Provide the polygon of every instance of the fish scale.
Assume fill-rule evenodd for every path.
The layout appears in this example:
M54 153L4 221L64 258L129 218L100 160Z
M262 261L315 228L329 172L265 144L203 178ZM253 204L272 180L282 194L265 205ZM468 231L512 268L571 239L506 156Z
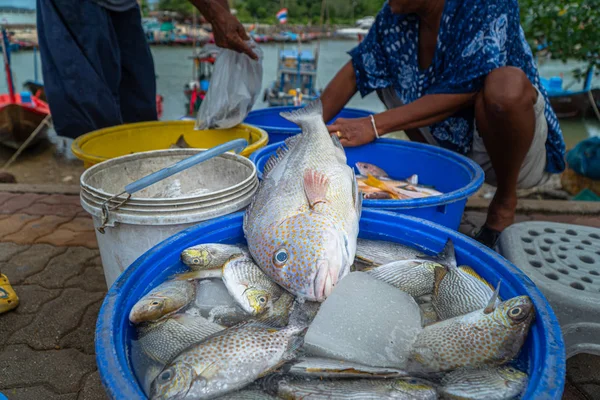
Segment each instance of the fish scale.
M501 367L491 367L479 369L463 369L451 372L442 378L440 392L446 398L453 399L476 400L480 399L493 400L508 400L516 398L525 388L527 383L528 378L526 374L510 366L503 366Z
M434 269L441 264L419 260L404 260L390 263L365 271L375 278L402 290L414 297L430 294L433 290L434 284Z
M267 163L262 180L255 196L244 217L244 231L250 252L260 268L276 282L295 295L313 301L323 301L331 287L348 272L355 255L361 199L352 169L346 165L346 157L342 147L331 138L323 121L320 101L316 101L303 109L290 113L282 113L283 117L302 126L302 133L286 140L284 145ZM316 181L323 182L323 201L310 203L306 188L307 174L317 177ZM274 258L278 254L285 254L285 261L277 263Z
M212 398L241 389L290 359L295 351L301 344L300 332L304 331L304 327L290 326L281 330L254 323L249 323L222 331L187 349L162 370L152 385L152 400L159 400L175 398L184 400Z

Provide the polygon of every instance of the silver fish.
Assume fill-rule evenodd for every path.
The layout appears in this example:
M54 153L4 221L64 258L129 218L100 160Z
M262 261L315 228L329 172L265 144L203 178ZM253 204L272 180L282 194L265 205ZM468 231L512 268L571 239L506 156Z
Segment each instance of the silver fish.
M207 399L230 393L243 388L259 378L267 374L295 356L295 351L302 343L301 334L306 327L289 326L283 329L274 329L268 326L253 323L249 323L241 326L230 328L213 335L201 342L188 348L167 365L152 384L151 400L179 399Z
M406 260L402 261L398 261L371 269L367 269L364 271L377 279L385 282L409 294L414 297L418 297L424 295L432 293L434 285L434 272L436 267L441 267L441 264L435 263L430 261L416 260Z
M225 327L215 324L200 316L194 316L184 313L180 313L164 318L156 322L150 322L137 326L138 342L142 350L147 355L154 360L164 365L188 347L203 340L209 336L225 329Z
M415 259L425 256L425 254L415 249L398 243L383 241L379 241L363 239L358 239L355 263L361 269L368 267L373 267L397 261Z
M524 390L527 385L528 375L510 366L502 366L500 367L488 367L480 369L462 369L451 372L443 377L439 391L446 398L459 400L477 400L481 399L492 400L509 400L517 398Z
M364 176L371 175L377 178L387 178L388 174L384 170L379 167L369 163L361 162L357 162L355 165L360 175Z
M432 299L432 304L440 319L443 320L470 313L470 312L485 308L494 292L487 282L482 278L471 268L466 266L457 267L444 267L440 266L435 269L435 281Z
M234 245L215 243L211 243L207 244L202 244L185 249L181 254L181 261L193 271L217 268L222 267L225 262L231 257L238 254L247 254L248 250L246 246L242 245Z
M260 390L252 389L246 389L240 391L222 396L217 399L222 400L277 400L277 397L272 396Z
M294 379L285 378L277 380L271 379L269 383L271 387L269 391L276 392L280 398L298 400L354 399L369 400L387 399L408 400L432 400L437 399L437 392L433 385L425 380L414 378L400 378L384 380L380 379L336 380L318 380L308 381L304 379Z
M408 376L407 372L399 369L367 366L351 362L324 358L312 357L303 357L285 366L283 370L287 373L292 375L317 378L391 378L404 377Z
M285 145L267 162L259 188L244 217L244 230L250 252L261 269L277 283L296 296L311 301L324 301L340 279L348 273L355 255L362 198L359 193L353 170L347 166L345 153L336 136L330 136L322 118L322 109L320 101L315 101L304 108L290 113L281 113L283 117L301 126L302 133L286 140Z
M441 372L454 370L460 368L476 368L486 366L500 365L514 358L519 352L528 334L535 312L533 304L528 296L519 296L506 301L494 308L497 292L486 308L465 315L442 321L426 327L417 337L409 356L409 371L418 373Z
M252 317L252 315L245 312L239 305L231 306L221 305L223 306L217 306L211 309L208 314L208 320L217 324L227 327L231 327L250 320Z
M142 297L132 308L129 315L129 320L135 324L148 321L155 321L164 316L178 311L190 304L195 298L196 288L194 283L184 280L179 280L175 279L164 282Z

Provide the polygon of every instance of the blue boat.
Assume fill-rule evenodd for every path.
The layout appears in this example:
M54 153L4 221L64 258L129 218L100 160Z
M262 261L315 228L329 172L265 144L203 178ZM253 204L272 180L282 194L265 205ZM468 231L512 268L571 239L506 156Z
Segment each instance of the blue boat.
M598 111L600 108L600 87L593 84L594 77L595 73L594 68L590 68L587 73L583 83L583 87L579 90L572 90L564 88L563 79L559 76L555 76L548 79L541 77L541 82L547 92L552 107L559 119L578 118L582 118L595 115L600 120L600 114Z
M320 97L321 90L316 88L317 66L318 57L312 51L292 49L293 50L280 50L278 57L278 68L277 72L278 80L274 81L272 85L265 90L264 95L264 101L268 102L269 106L299 106L316 99Z

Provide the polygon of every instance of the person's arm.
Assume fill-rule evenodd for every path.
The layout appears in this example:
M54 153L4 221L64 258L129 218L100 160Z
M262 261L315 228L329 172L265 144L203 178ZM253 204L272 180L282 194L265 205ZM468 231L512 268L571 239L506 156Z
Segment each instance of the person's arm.
M245 41L250 40L245 29L237 19L230 13L228 3L226 8L221 3L228 0L189 0L200 12L212 26L216 45L220 47L229 49L246 54L253 59L257 61L258 57Z
M344 65L328 85L321 95L321 100L323 108L323 118L326 123L337 115L343 108L357 91L356 78L353 66L350 60L346 65Z

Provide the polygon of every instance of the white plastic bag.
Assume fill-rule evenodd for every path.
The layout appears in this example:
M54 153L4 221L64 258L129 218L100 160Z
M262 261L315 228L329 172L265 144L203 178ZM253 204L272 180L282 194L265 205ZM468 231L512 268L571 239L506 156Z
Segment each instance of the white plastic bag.
M262 65L263 55L262 50L252 41L247 42L259 58L256 62L245 54L227 49L222 49L217 57L207 93L199 108L195 125L195 129L224 129L234 127L242 122L251 110L261 91L263 71Z

